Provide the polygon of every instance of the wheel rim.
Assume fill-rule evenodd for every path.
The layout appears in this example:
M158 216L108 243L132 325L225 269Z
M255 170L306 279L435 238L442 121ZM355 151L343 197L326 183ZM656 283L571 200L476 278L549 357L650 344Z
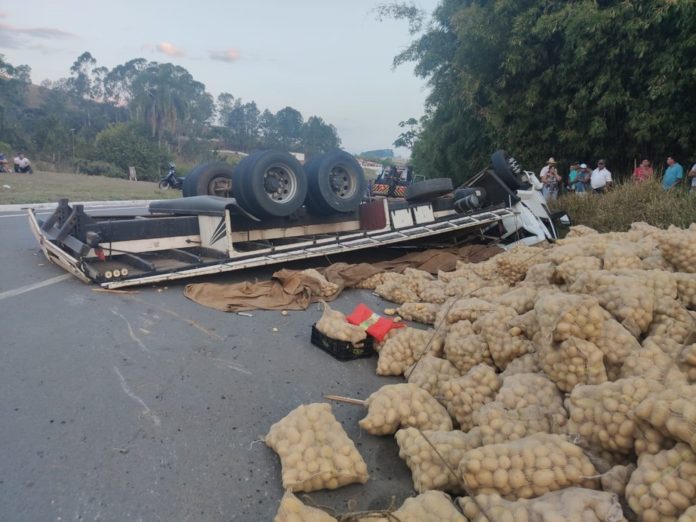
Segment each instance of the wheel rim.
M229 178L221 177L216 177L211 180L208 185L208 189L207 193L211 195L222 197L230 197L232 190L232 183Z
M278 203L286 203L292 201L296 196L298 189L298 181L296 173L282 164L273 164L264 172L263 179L263 183L264 191L268 198Z
M357 183L356 176L342 166L337 166L332 168L329 174L329 185L333 193L340 199L349 199L354 195L357 189Z

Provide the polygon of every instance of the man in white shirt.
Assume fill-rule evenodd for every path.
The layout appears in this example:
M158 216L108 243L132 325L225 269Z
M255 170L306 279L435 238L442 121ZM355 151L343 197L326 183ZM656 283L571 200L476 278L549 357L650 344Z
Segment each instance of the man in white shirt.
M613 183L610 170L606 169L606 164L605 160L601 159L597 162L597 168L592 171L590 182L592 190L596 193L603 193L605 189L611 186Z

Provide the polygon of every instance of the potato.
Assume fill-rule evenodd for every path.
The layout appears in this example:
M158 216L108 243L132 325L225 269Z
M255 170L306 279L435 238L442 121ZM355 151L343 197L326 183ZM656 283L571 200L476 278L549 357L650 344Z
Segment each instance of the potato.
M539 262L543 259L544 249L537 247L533 247L521 245L516 246L505 252L499 254L492 259L496 261L498 274L502 276L507 283L513 284L523 280L526 275L528 269Z
M379 284L373 291L386 300L399 304L402 304L408 302L420 302L417 286L410 282L403 276L398 280L392 280Z
M654 455L648 453L639 456L637 468L632 474L626 487L626 499L630 507L638 516L640 520L647 522L676 522L679 516L685 512L691 505L696 497L696 455L688 445L683 443L678 443L671 449L664 450Z
M690 445L692 449L696 452L696 402L696 385L681 385L673 385L647 397L635 408L635 415L651 426L667 436Z
M415 384L406 383L402 384L385 385L367 398L368 413L359 423L360 427L372 435L385 435L395 433L399 427L413 427L424 430L436 430L447 431L452 429L452 422L445 408L427 392Z
M273 520L275 522L337 522L337 519L331 516L325 512L319 509L305 505L290 491L286 491L282 499L277 513Z
M474 333L473 326L469 321L463 320L455 323L450 326L445 339L444 348L444 357L454 365L458 369L460 373L465 373L478 364L483 363L493 366L493 363L488 346L483 336Z
M418 291L419 298L425 303L436 304L441 304L445 302L449 296L447 293L447 284L440 281L423 281L419 284Z
M399 447L399 457L404 460L412 473L414 488L417 492L422 493L428 490L440 490L460 494L464 492L459 481L459 477L450 470L456 471L463 454L470 449L480 446L480 438L474 433L465 433L457 430L453 431L420 431L414 428L407 428L397 431L395 437Z
M408 327L398 329L386 339L379 349L379 357L376 371L378 375L400 375L423 356L428 353L437 356L442 354L443 340L434 330L423 330Z
M495 494L481 494L476 496L475 500L470 497L463 497L458 500L464 514L472 522L626 522L620 504L615 494L574 487L545 494L537 498L512 501L506 500Z
M441 384L438 396L445 405L448 411L458 422L462 431L467 431L473 427L472 416L479 408L488 402L492 401L500 386L500 381L493 368L485 364L478 364L461 377L446 381Z
M636 449L636 444L640 450L650 446L652 452L660 451L663 437L653 431L648 425L635 418L634 411L644 399L663 390L664 386L656 381L637 377L633 377L596 385L578 385L573 389L567 402L570 415L570 419L567 429L569 434L579 436L588 442L610 451L628 454Z
M536 344L538 364L544 372L562 391L569 392L578 384L597 384L608 381L603 352L593 343L579 338L571 337L560 343L549 344L542 341Z
M594 488L598 486L597 472L580 447L566 441L562 435L539 433L511 442L482 446L465 453L459 466L459 471L467 489L471 494L486 493L496 493L509 500L534 497L571 486L578 486Z
M677 522L696 522L696 504L694 504L685 511L679 518Z
M350 439L332 413L330 405L325 403L317 404L301 405L279 421L272 425L265 439L265 443L281 457L283 487L293 492L302 491L313 491L321 489L333 489L356 482L365 483L368 479L367 466Z
M405 371L405 375L409 383L418 385L432 395L437 395L441 383L453 378L460 377L460 371L447 360L438 358L426 353L418 362Z
M401 507L386 517L370 516L358 519L358 522L390 522L394 521L405 522L467 522L467 520L453 505L450 497L444 493L439 491L429 491L412 498L406 499Z
M478 429L477 436L481 441L481 445L496 444L519 439L537 433L551 433L553 428L551 417L546 410L538 406L527 406L523 408L511 410L505 409L503 403L498 401L493 401L485 405L473 414L473 421Z
M524 336L523 329L510 323L519 316L512 307L499 306L496 310L480 318L473 326L475 331L479 332L487 344L492 359L496 366L502 370L514 359L533 351L533 343Z
M521 373L505 377L502 386L496 396L495 401L501 403L506 410L513 411L522 411L529 407L537 409L548 419L552 433L561 433L568 420L568 415L563 406L563 399L557 387L545 375L537 373Z
M541 339L545 342L561 342L573 337L594 342L602 335L604 316L597 300L593 297L569 294L546 292L541 292L534 308L541 335Z

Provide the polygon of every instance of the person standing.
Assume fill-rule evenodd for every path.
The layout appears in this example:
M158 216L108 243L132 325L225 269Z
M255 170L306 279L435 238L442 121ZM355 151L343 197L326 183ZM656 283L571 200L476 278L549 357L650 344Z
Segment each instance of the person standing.
M638 184L648 180L652 178L653 174L653 169L649 160L643 159L639 166L635 168L632 177L634 183Z
M567 187L569 191L574 192L576 183L577 183L577 179L580 174L580 167L578 162L573 162L570 167L568 178L568 182Z
M695 163L688 174L688 177L691 178L690 191L690 193L696 193L696 163Z
M547 202L548 201L556 199L558 195L559 187L562 181L561 177L558 173L555 160L553 158L549 158L546 166L542 170L540 174L540 181L543 183L542 194Z
M668 166L663 176L662 185L664 190L669 190L676 187L682 180L684 176L684 168L677 162L673 156L669 156L667 159L667 164Z
M576 194L582 194L584 195L587 191L588 185L589 181L590 183L591 173L590 169L587 164L583 163L580 166L580 171L576 179L575 188Z
M597 163L597 167L592 171L590 179L590 185L594 193L602 193L613 184L611 172L607 169L605 160L601 159Z

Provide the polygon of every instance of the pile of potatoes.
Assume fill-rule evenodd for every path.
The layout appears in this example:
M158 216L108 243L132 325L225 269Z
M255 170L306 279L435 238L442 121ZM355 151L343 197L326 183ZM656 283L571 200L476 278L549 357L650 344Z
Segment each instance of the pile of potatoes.
M494 298L494 303L506 307L514 309L517 314L523 314L533 309L538 294L538 290L536 287L528 286L520 286L501 295Z
M482 494L475 497L463 497L458 500L464 514L471 522L622 522L626 521L617 496L611 493L573 487L545 494L535 499L522 499L514 501L505 500L496 494Z
M264 441L280 456L282 467L282 482L285 489L293 492L302 491L314 491L322 489L333 489L356 482L363 484L368 480L367 465L356 448L332 413L330 405L325 403L315 403L298 407L281 420L272 425Z
M604 354L596 345L589 341L579 338L571 337L560 343L549 344L542 341L537 347L537 357L542 370L562 391L569 392L579 384L598 384L607 381L608 377L604 363Z
M446 381L460 376L459 370L447 360L435 357L429 354L428 353L406 371L405 375L409 383L416 384L435 397L438 393L440 384Z
M460 373L465 373L478 364L484 363L493 366L493 361L491 357L487 342L482 336L474 332L472 324L468 321L459 321L449 327L444 344L444 357L454 365L458 369Z
M512 500L537 497L546 493L573 486L577 486L595 489L599 486L597 471L581 448L567 441L564 436L552 434L539 433L515 441L484 446L466 452L460 464L459 469L464 485L471 494L495 493L506 499Z
M420 330L415 328L407 327L399 329L389 336L379 349L379 357L377 365L377 375L402 375L406 370L428 352L436 356L442 355L443 339L435 330Z
M603 261L597 257L591 256L579 256L563 262L556 267L555 272L555 277L561 282L569 284L573 283L579 274L592 270L600 270Z
M533 351L533 344L525 335L521 327L509 324L511 320L518 316L513 308L500 305L497 309L480 318L473 324L474 328L483 338L488 346L488 350L495 365L499 369L504 370L511 361Z
M657 238L660 250L664 259L674 266L679 272L692 273L696 272L696 231L679 229L675 227L670 227L670 229L659 234Z
M532 407L542 412L549 422L553 433L559 433L566 424L568 420L561 393L554 383L543 374L535 373L520 373L505 377L499 391L495 397L495 401L501 403L503 408L510 411L523 410L528 407Z
M680 371L674 359L662 350L657 342L651 338L647 338L644 342L641 348L630 353L626 358L621 368L620 374L620 378L633 377L642 377L664 383L677 384L686 383L686 375Z
M457 430L453 431L420 431L414 428L406 428L396 432L395 438L399 448L399 456L404 460L411 471L414 488L417 492L422 493L429 490L440 490L458 494L464 493L456 470L464 454L469 450L479 446L481 441L475 435Z
M461 431L467 431L473 427L472 415L485 404L492 401L500 387L500 381L494 369L486 364L479 364L471 369L463 376L443 382L440 387L439 396L446 406L448 412L458 421Z
M555 292L542 292L535 304L534 310L539 327L542 341L547 342L561 342L573 337L594 342L601 336L604 322L604 317L602 309L596 299L588 296Z
M693 504L696 497L696 454L687 444L677 443L673 448L664 450L654 455L648 453L641 455L638 459L637 469L632 474L626 487L626 498L629 506L643 522L676 522L680 516Z
M696 309L696 274L676 273L671 275L677 284L677 296L684 306L692 310Z
M501 402L494 401L487 404L473 414L473 421L477 430L476 435L481 441L481 445L495 444L517 440L536 433L552 433L552 420L545 410L537 406L528 406L520 409L506 410Z
M406 383L402 384L385 385L368 397L367 402L368 412L365 418L359 421L360 427L372 435L386 435L395 433L399 427L413 427L423 430L447 431L452 429L453 425L447 410L425 390L415 384Z
M666 436L690 445L692 449L696 452L696 385L681 385L666 388L654 394L647 396L638 406L635 411L635 415Z

